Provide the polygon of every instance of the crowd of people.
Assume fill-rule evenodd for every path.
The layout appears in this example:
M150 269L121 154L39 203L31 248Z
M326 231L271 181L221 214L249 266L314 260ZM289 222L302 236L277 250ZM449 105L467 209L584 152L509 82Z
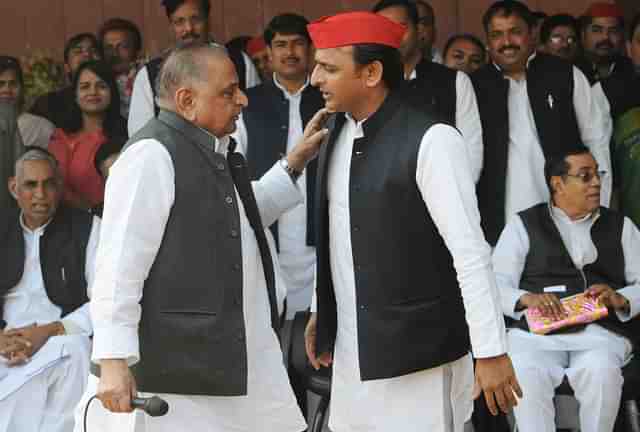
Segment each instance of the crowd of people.
M613 432L622 400L623 372L640 344L640 13L628 21L615 3L595 2L579 17L533 11L517 0L496 0L481 17L485 35L455 34L439 49L435 48L436 12L425 0L379 0L370 11L347 12L313 21L293 12L273 16L260 36L240 36L221 46L210 37L210 0L162 0L174 45L150 60L142 61L143 35L132 21L110 18L95 32L71 36L63 50L68 84L25 106L25 79L18 59L0 55L0 180L0 260L0 348L0 432L174 431L179 430L304 432L309 406L305 379L288 358L294 344L303 343L312 368L332 367L329 427L334 432L377 431L464 431L472 420L476 432L509 430L504 414L512 415L519 431L555 432L554 390L567 381L578 400L580 431ZM568 318L562 300L578 294L607 307L607 318L542 336L527 326L528 311L537 311L555 322ZM170 413L155 419L132 409L136 395L159 394L169 402ZM298 320L306 322L304 342L293 337Z

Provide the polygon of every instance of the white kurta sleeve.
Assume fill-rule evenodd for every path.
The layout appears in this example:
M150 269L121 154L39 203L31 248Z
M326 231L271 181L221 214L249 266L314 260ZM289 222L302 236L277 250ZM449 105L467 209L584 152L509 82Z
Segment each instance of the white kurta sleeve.
M418 155L416 181L430 214L452 256L463 298L474 357L479 358L493 357L503 354L507 351L505 327L495 280L491 264L491 250L485 239L480 226L480 219L475 192L475 186L469 167L469 160L464 141L460 134L454 128L444 125L435 125L428 130L423 137Z
M622 236L622 244L625 261L625 275L628 285L620 290L618 292L628 299L630 306L630 313L626 314L616 312L621 321L626 322L633 318L637 317L640 312L640 231L630 219L625 217Z
M246 53L242 52L242 54L245 66L246 74L245 72L246 84L246 89L251 88L261 84L260 76L254 63Z
M92 287L91 308L94 330L93 361L104 359L127 359L131 365L139 359L138 325L141 315L140 301L143 293L143 286L160 247L168 217L174 202L175 190L175 174L171 158L165 147L157 141L149 139L139 142L126 149L114 165L106 185L105 201L100 244L98 248L95 280Z
M523 311L516 312L515 308L518 301L527 291L519 289L521 276L524 269L526 258L530 247L528 235L520 217L516 215L507 224L502 232L493 252L493 266L495 274L502 305L502 310L505 315L517 320L522 317Z
M139 130L151 119L155 117L154 100L152 89L149 79L149 75L146 66L139 70L134 81L130 105L130 109L128 119L128 131L130 138Z
M465 73L459 71L456 75L456 126L462 134L467 144L473 181L477 183L480 177L483 164L483 145L482 128L477 101L476 94L470 79Z
M252 182L254 192L264 227L268 227L276 221L282 214L300 204L304 201L304 197L297 184L294 183L289 175L281 165L278 160L272 168L263 175L259 181Z
M587 79L579 69L574 66L574 105L578 124L583 142L590 150L599 165L599 169L608 172L601 181L601 205L608 207L611 199L613 177L610 150L610 143L612 128L610 118L601 103L603 97L595 97Z
M90 336L93 332L89 308L89 301L79 308L69 314L64 318L61 321L65 329L66 334L83 334ZM86 249L85 266L85 278L87 285L87 296L91 298L90 288L93 282L95 274L95 259L100 236L100 227L101 223L99 218L94 216L91 230Z

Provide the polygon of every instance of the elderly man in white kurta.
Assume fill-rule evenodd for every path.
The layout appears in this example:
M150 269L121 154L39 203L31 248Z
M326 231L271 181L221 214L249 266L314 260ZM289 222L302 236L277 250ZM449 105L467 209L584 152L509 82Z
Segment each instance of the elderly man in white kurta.
M138 426L151 431L176 431L187 423L194 429L214 431L242 431L271 430L299 432L306 428L289 384L274 329L278 327L271 263L264 229L285 211L300 202L301 195L295 181L305 165L315 154L325 132L318 127L324 113L318 114L307 130L301 143L253 185L249 185L243 160L235 150L235 143L227 137L247 99L239 88L236 72L223 47L197 43L175 49L165 63L159 77L160 115L134 136L113 168L108 180L103 225L110 235L98 252L98 269L91 308L95 327L93 360L100 363L101 373L98 395L104 406L112 412L131 412L130 400L138 391L158 393L169 402L169 414L159 418L145 417ZM126 366L135 364L133 375Z
M504 412L515 403L519 388L506 351L504 327L490 262L490 251L480 229L472 176L464 141L456 130L405 104L397 90L402 80L402 66L397 49L405 28L381 15L365 12L353 12L325 18L308 26L317 50L312 82L323 93L327 109L338 113L331 122L329 138L321 149L318 165L318 241L317 314L311 318L306 331L307 353L315 368L329 363L333 354L333 376L329 427L336 432L375 431L462 431L471 414L474 382L470 348L477 359L476 372L477 394L482 388L491 411L497 413L496 402Z
M34 148L22 154L16 165L16 176L10 180L10 190L18 203L19 209L2 209L3 223L0 229L0 308L0 328L4 329L0 337L0 432L68 432L72 430L74 409L82 394L89 368L91 324L87 299L87 287L93 278L93 264L99 236L99 223L88 213L66 208L57 208L63 189L55 158L44 150Z

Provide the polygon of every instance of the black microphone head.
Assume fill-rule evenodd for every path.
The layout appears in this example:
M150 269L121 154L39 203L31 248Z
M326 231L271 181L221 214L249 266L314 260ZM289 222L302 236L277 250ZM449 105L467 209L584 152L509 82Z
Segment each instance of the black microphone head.
M149 398L145 403L144 411L149 415L154 417L159 416L163 416L168 413L169 407L168 403L164 400L156 396L152 396L154 397Z

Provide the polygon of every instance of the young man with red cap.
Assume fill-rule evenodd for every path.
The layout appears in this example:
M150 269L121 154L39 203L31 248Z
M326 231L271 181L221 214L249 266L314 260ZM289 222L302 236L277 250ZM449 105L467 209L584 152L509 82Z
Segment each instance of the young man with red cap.
M613 74L628 72L632 65L628 58L623 56L624 44L624 17L622 9L614 3L596 2L591 5L580 19L581 37L583 49L583 56L576 63L585 74L592 84Z
M483 391L492 412L509 410L521 393L506 351L504 326L490 263L490 249L483 237L465 143L455 128L434 121L429 115L406 104L397 90L403 80L403 67L398 50L406 28L378 14L353 12L322 19L308 26L316 51L316 64L311 81L322 92L327 110L337 113L326 123L330 133L319 154L316 200L317 256L316 311L305 329L307 355L315 368L333 363L330 427L334 432L369 431L462 431L471 414L474 382L470 349L476 358L476 393Z

